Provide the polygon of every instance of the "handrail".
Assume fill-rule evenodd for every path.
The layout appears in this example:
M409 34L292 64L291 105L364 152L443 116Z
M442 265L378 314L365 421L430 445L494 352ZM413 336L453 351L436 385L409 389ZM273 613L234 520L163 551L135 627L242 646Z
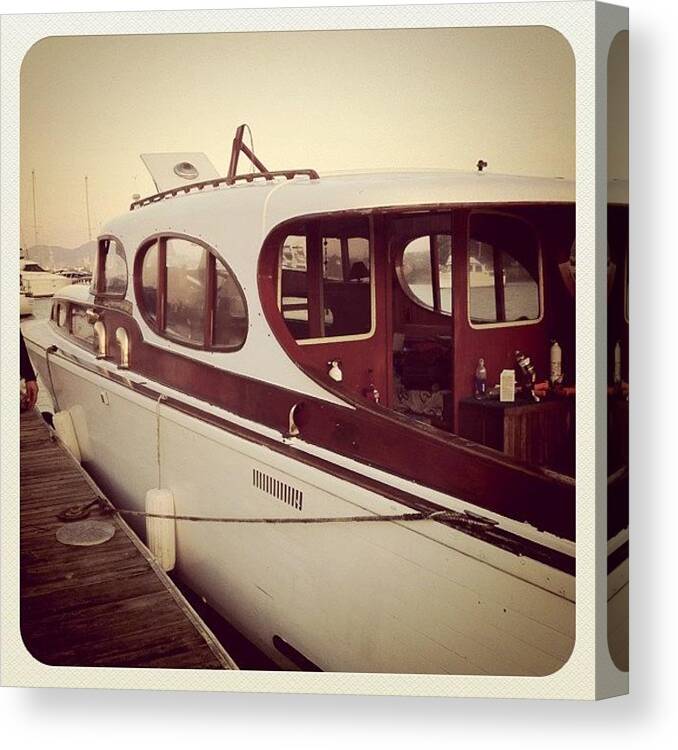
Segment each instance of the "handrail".
M201 191L206 187L217 187L223 184L232 185L238 181L251 182L256 179L263 179L270 181L277 177L284 177L289 180L297 176L307 176L312 180L319 180L319 175L314 169L295 169L289 170L258 172L207 180L169 189L134 201L129 205L131 210L158 202L170 197L174 197L182 193L187 194L196 190Z
M238 181L252 182L257 179L273 180L277 177L285 177L288 181L299 175L307 176L312 180L320 179L318 173L312 169L304 169L269 171L261 161L247 145L243 141L244 132L247 125L243 124L238 127L233 141L228 172L226 177L207 180L169 189L147 197L138 199L131 203L130 210L161 201L169 197L174 197L180 193L189 193L194 190L202 190L208 186L217 187L222 184L231 185ZM236 174L239 158L241 151L248 158L253 166L260 171L246 174Z

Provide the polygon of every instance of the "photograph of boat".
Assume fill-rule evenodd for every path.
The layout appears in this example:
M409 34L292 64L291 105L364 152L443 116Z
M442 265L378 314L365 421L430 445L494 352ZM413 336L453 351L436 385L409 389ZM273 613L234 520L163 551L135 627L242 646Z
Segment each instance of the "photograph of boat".
M21 323L28 353L51 400L55 429L97 485L175 581L208 606L280 669L403 674L550 675L565 665L574 647L576 599L575 297L562 275L575 241L575 186L548 159L574 165L574 59L565 39L548 29L494 30L445 29L425 31L245 35L173 40L172 45L196 44L189 68L210 49L257 45L263 63L278 45L291 45L286 82L306 80L308 111L321 115L308 137L301 117L272 125L266 108L259 124L243 124L246 99L230 98L228 168L221 171L204 155L165 135L171 117L149 126L144 150L116 138L117 160L140 154L154 188L140 193L133 166L119 180L132 197L116 217L100 221L90 284L59 276L47 314ZM473 51L479 64L494 65L487 84L500 93L505 65L484 55L488 44L511 61L522 43L549 62L553 91L534 103L521 56L510 79L543 134L542 102L551 102L550 129L538 148L526 137L522 154L538 154L528 166L494 169L492 158L465 145L460 169L441 157L432 168L409 168L406 155L423 131L420 118L411 132L390 87L384 100L404 124L400 148L382 156L393 166L385 170L372 151L396 129L394 117L374 120L379 135L355 157L370 128L343 122L344 115L361 116L351 88L328 85L349 79L343 68L310 74L299 51L321 50L353 65L358 41L377 92L388 74L372 49L402 50L405 37L438 55L458 54L450 36ZM54 55L83 42L46 41L22 75L49 79ZM467 102L463 117L469 141L483 110L470 95L474 69L456 84ZM510 96L497 104L515 139L527 127ZM508 150L503 123L485 136L498 156ZM304 110L296 100L282 101L269 91L267 105L283 112ZM402 69L408 103L419 106L420 88ZM610 515L610 539L628 525L623 509ZM174 48L158 37L144 40L142 55ZM181 87L155 70L167 103ZM445 122L428 140L444 145L455 128ZM108 186L103 179L91 202L104 206ZM196 138L214 126L194 117ZM314 160L316 149L334 169L322 169ZM434 104L427 99L426 117L436 119ZM619 216L627 210L619 187Z
M128 214L108 224L99 242L95 289L74 284L54 297L51 317L23 329L31 355L62 411L70 414L84 464L121 507L143 511L146 492L157 484L157 452L161 457L162 487L171 491L174 514L206 517L261 518L308 522L261 525L175 522L177 572L267 654L290 669L303 659L325 670L527 674L549 674L567 659L574 637L574 484L571 459L572 398L553 400L557 457L545 448L542 461L505 454L468 439L464 409L477 355L529 347L543 372L549 334L568 342L573 332L573 304L557 280L557 261L570 250L574 229L573 185L569 182L468 173L409 174L407 203L403 203L400 174L321 178L313 171L261 171L174 187L133 203ZM498 306L493 324L479 334L471 302L469 242L491 243L498 258L511 252L532 279L538 313L526 298L523 325L505 328L506 309ZM441 247L450 246L455 311L471 304L471 318L441 310L439 279L429 282L435 309L415 303L402 262L413 242L428 242L430 268L437 269ZM407 390L445 391L440 415L424 421L395 410L395 379ZM343 518L395 517L382 523L336 522ZM233 165L243 147L241 127L234 141ZM264 227L261 254L250 252ZM368 205L360 199L367 186L373 199ZM548 405L522 402L528 412Z

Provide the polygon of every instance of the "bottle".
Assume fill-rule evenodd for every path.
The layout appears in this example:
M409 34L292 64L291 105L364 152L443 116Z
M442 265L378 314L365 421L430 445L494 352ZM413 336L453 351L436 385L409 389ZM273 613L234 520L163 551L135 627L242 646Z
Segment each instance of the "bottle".
M563 378L562 365L562 350L556 339L553 339L550 351L550 381L552 385L560 384Z
M487 372L484 358L479 358L477 368L476 366L474 381L475 398L480 399L485 397L487 393Z
M530 358L518 349L515 353L515 358L518 369L519 369L522 382L522 387L526 393L536 402L540 401L540 397L535 392L534 388L536 381L536 372Z

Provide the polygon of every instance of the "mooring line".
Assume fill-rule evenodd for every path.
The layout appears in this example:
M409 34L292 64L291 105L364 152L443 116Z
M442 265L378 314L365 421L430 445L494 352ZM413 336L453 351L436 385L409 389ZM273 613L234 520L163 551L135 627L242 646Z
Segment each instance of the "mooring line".
M427 512L413 512L396 514L378 515L311 517L220 517L154 513L138 510L116 508L107 498L98 497L88 503L69 507L59 515L61 520L74 520L86 517L93 506L97 504L108 513L180 521L195 522L250 524L317 524L367 522L428 521L426 520L463 522L470 525L493 526L498 525L495 521L450 510L438 510Z
M351 516L309 517L283 517L279 518L263 517L210 517L175 514L162 514L130 509L120 509L110 505L111 513L190 522L232 523L247 524L318 524L364 522L424 521L430 520L439 521L451 520L486 526L493 526L497 523L490 519L475 518L464 513L448 510L439 510L428 512L417 512L382 515Z
M58 353L58 348L55 344L46 348L45 351L46 365L49 378L49 384L53 402L56 412L60 411L59 410L58 398L54 386L50 358L50 354Z
M161 478L161 449L160 445L161 437L160 412L160 402L166 400L166 395L160 394L156 401L156 454L158 478L158 488L162 487Z

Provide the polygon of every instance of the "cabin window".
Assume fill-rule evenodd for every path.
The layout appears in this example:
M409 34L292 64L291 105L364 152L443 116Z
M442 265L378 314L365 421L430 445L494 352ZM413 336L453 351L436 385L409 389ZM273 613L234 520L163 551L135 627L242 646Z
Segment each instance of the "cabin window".
M158 303L158 243L154 242L147 250L143 258L141 273L141 303L146 314L152 323L156 323L156 311Z
M165 332L171 336L198 345L204 345L205 321L206 271L206 260L207 252L204 247L182 239L168 239L166 243L166 295Z
M216 296L214 312L214 321L213 342L216 347L231 348L241 346L246 336L248 324L245 300L235 278L230 270L217 261L215 265L216 275Z
M414 238L404 248L398 276L404 292L419 305L443 314L451 314L452 308L452 237L448 234L433 234Z
M233 273L205 244L185 238L164 236L156 239L142 249L137 262L137 300L143 315L151 327L166 338L194 347L228 351L240 348L246 338L248 326L247 309L244 295Z
M60 327L65 327L67 318L66 306L62 303L58 302L53 302L51 310L51 319L54 323Z
M118 239L111 237L104 237L99 239L95 271L93 278L96 294L115 296L124 296L127 290L128 272L126 259L123 247Z
M280 261L280 309L288 329L297 341L308 342L319 339L370 336L373 325L372 302L372 264L369 219L320 220L307 222L282 241Z
M37 272L46 273L45 269L40 266L39 264L35 263L26 263L21 270L27 272Z
M77 306L71 306L71 334L76 338L94 347L95 343L95 337L94 326L89 320L85 309Z
M540 320L541 315L541 256L536 234L530 225L520 218L505 214L477 212L470 215L468 247L468 300L469 318L472 325L517 324Z

